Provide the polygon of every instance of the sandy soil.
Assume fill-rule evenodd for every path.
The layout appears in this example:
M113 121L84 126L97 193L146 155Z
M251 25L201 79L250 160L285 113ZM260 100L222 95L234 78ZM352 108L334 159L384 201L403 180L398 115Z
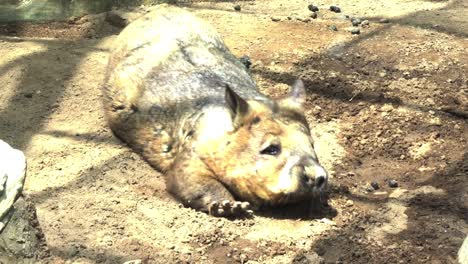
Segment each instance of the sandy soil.
M100 90L109 51L119 29L108 24L100 17L87 17L63 23L0 25L0 138L25 152L29 166L24 195L33 202L49 249L35 263L121 263L131 260L140 260L144 263L456 263L456 253L468 231L468 122L468 25L466 1L333 1L342 8L340 14L327 10L332 1L319 1L318 19L306 20L310 14L305 1L261 0L237 2L191 3L189 8L217 28L235 55L249 55L253 62L252 72L261 90L272 96L286 94L290 83L299 76L304 80L308 89L307 116L312 125L318 155L331 174L329 209L310 214L298 208L284 208L255 215L252 219L234 220L213 217L182 207L166 193L163 177L112 135L106 125L101 107ZM346 16L370 19L370 26L361 28L361 35L353 35L347 30L352 27ZM390 179L398 182L398 188L388 187ZM378 191L368 187L372 181L379 185ZM234 4L241 4L241 12L233 11ZM387 18L389 23L380 23L381 18ZM333 24L339 31L330 30Z

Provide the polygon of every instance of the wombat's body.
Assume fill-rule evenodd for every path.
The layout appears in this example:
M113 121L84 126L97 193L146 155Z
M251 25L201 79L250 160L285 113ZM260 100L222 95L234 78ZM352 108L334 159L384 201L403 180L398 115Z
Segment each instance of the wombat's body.
M109 61L104 92L104 104L109 124L116 135L137 151L152 165L166 174L168 190L186 205L215 214L230 214L245 210L247 203L231 203L235 201L246 201L256 205L267 204L276 205L311 198L314 192L322 190L326 184L326 173L318 163L314 153L308 125L300 111L305 92L301 82L297 82L290 97L275 102L257 91L256 86L243 64L231 54L217 33L209 26L189 13L178 8L163 5L128 26L117 39L115 48Z

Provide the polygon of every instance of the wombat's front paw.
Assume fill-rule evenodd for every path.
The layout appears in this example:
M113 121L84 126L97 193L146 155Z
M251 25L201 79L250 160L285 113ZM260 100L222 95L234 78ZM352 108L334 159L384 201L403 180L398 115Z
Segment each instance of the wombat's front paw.
M215 216L219 216L230 217L228 216L241 217L250 216L254 213L253 212L250 208L250 206L249 202L246 202L234 201L225 200L220 202L216 201L210 203L209 208L209 214Z

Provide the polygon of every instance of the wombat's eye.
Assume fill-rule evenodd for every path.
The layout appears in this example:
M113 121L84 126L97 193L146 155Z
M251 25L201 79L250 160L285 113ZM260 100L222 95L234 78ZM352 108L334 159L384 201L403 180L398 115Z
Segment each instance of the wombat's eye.
M281 152L281 146L279 145L274 144L270 145L266 148L261 151L260 153L264 155L271 155L275 156L280 154Z

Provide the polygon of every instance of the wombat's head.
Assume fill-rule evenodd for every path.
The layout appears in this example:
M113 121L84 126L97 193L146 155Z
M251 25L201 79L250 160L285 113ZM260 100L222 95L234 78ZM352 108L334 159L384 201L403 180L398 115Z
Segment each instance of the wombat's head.
M303 82L299 80L293 85L289 96L272 102L246 101L230 89L226 87L226 103L231 111L233 128L222 141L218 143L219 149L216 167L221 168L221 181L233 191L238 197L256 204L264 204L277 205L291 203L313 198L324 191L327 185L328 176L326 170L320 165L315 152L309 127L303 112L306 95Z

